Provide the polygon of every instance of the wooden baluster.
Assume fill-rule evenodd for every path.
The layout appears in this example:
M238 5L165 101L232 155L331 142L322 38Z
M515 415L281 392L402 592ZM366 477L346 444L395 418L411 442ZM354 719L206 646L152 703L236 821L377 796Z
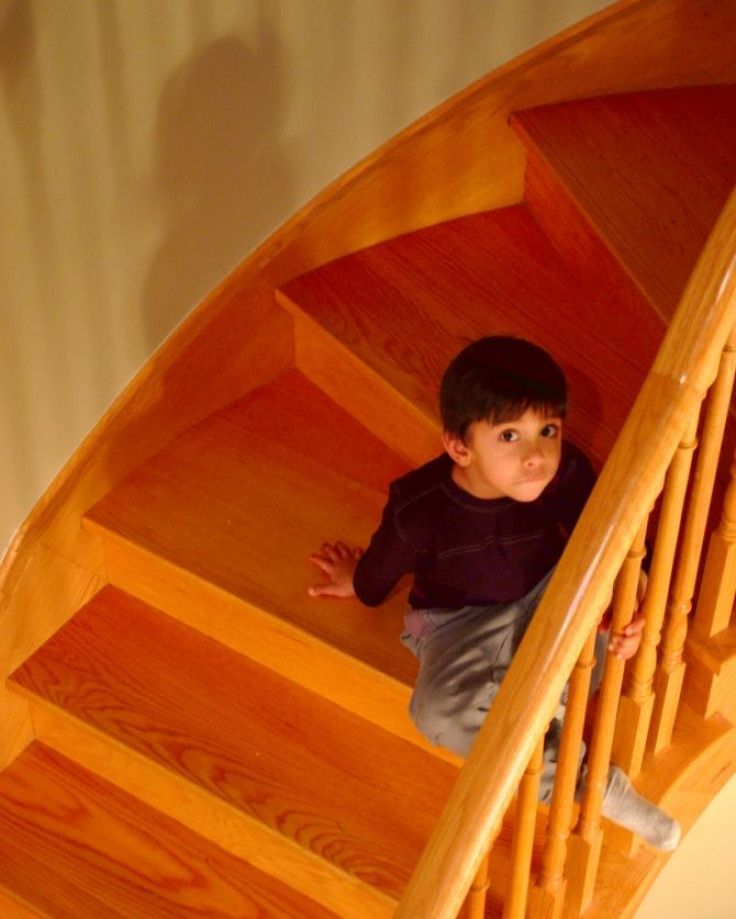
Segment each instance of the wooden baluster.
M620 698L625 666L625 661L608 654L596 709L596 718L590 750L584 791L581 803L580 817L574 832L569 841L567 907L572 915L582 914L591 902L602 842L601 809L608 776L617 710ZM611 633L621 632L631 620L637 605L637 592L642 560L646 553L645 543L647 523L645 519L621 569L614 588Z
M730 482L726 492L721 520L717 529L711 536L697 611L698 632L708 637L712 637L730 626L736 586L736 454L734 454L734 461L730 469Z
M538 745L520 784L517 802L512 853L512 862L509 893L503 911L503 919L523 919L525 913L530 881L533 847L538 809L538 801L540 778L543 769L544 737Z
M699 627L693 630L689 638L687 648L688 667L685 690L688 703L703 717L709 717L716 712L720 712L730 719L736 718L736 653L734 649L733 630L729 630L736 591L736 455L730 471L731 479L726 492L722 518L716 531L712 534L702 579L695 620Z
M567 854L567 844L571 830L575 796L578 780L581 742L589 694L591 674L595 660L594 656L597 627L591 634L577 662L569 681L566 709L549 817L546 842L540 876L529 892L527 915L530 919L558 919L562 912L566 890L565 866Z
M698 571L703 549L705 533L728 413L736 368L736 334L724 350L717 379L710 392L702 433L702 442L695 471L669 606L669 621L655 683L655 703L649 748L656 752L670 744L685 672L683 654ZM711 618L706 628L712 628L714 623Z
M490 884L489 866L490 852L482 861L477 873L468 892L465 902L463 915L465 919L484 919L487 894Z
M632 778L636 778L641 769L654 706L653 682L657 664L657 647L661 638L685 495L687 488L697 428L697 412L690 420L667 473L660 516L647 591L643 606L645 625L641 647L633 665L631 682L627 692L620 701L614 740L614 761Z
M700 638L710 638L729 626L736 582L736 470L731 466L731 481L726 492L722 517L717 530L711 535L693 627ZM730 404L736 372L736 329L724 349L719 376L713 388L713 414L717 408L724 415L724 424Z
M654 704L647 748L656 753L670 744L684 676L683 650L687 633L688 619L702 547L712 485L702 475L702 468L698 468L694 477L680 543L678 558L666 611L667 615L664 639L654 682ZM691 456L697 445L698 412L690 422L681 450L689 449Z
M502 821L492 834L488 851L481 861L475 876L469 888L461 909L458 915L458 919L485 919L486 904L488 892L490 888L490 863L492 851L503 825Z

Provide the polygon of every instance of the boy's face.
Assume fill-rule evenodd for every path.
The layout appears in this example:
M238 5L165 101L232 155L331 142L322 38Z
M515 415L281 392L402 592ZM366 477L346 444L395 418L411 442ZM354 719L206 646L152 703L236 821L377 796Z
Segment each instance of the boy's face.
M551 417L530 408L516 420L495 425L480 421L471 423L464 440L445 432L445 447L455 464L452 475L455 483L474 496L485 499L508 497L521 502L528 502L537 499L555 475L560 463L562 435L562 418Z

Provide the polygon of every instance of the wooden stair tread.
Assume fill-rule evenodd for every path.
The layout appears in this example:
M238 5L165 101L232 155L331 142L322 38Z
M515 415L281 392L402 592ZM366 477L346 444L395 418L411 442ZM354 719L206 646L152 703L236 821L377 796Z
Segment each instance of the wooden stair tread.
M365 545L379 520L390 480L409 470L406 464L296 371L256 391L184 434L125 480L87 513L88 520L115 533L230 593L279 616L325 642L408 685L413 683L417 664L399 643L406 592L397 593L380 611L368 611L355 600L327 601L308 597L307 587L322 577L307 559L327 539L340 538L357 545Z
M672 89L567 102L516 113L512 120L524 139L556 172L597 233L604 239L626 270L667 320L671 317L711 229L736 181L736 85Z
M419 856L457 774L454 767L347 712L113 588L106 588L13 675L10 684L44 700L130 749L194 783L349 874L394 896L401 890Z
M407 235L347 256L289 282L276 295L292 311L307 313L423 410L436 414L437 391L443 369L458 350L470 340L486 334L512 334L527 337L547 348L559 361L568 376L573 397L569 425L573 438L601 461L606 456L624 420L660 342L663 326L643 302L635 316L624 310L601 317L591 310L589 293L583 290L524 206L519 206L463 218ZM630 334L632 320L638 322L635 342ZM615 400L606 396L615 390Z
M55 919L178 919L201 916L312 919L335 919L335 914L251 867L125 793L36 742L0 774L0 885L29 907L23 914Z

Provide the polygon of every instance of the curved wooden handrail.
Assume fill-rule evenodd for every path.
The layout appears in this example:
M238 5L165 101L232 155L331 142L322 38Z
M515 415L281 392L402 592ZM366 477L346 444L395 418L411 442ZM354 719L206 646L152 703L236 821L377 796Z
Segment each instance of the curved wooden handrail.
M395 915L395 919L455 919L540 736L544 732L581 648L611 595L614 579L643 519L654 502L688 420L715 377L720 353L736 321L736 191L730 198L708 240L652 368L532 622Z

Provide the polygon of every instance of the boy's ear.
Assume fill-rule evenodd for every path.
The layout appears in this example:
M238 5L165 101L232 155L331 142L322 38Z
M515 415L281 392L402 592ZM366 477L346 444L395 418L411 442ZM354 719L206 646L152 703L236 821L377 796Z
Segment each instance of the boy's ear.
M460 466L467 466L470 461L470 452L463 438L456 434L451 433L447 431L443 431L443 443L446 451L454 462Z

